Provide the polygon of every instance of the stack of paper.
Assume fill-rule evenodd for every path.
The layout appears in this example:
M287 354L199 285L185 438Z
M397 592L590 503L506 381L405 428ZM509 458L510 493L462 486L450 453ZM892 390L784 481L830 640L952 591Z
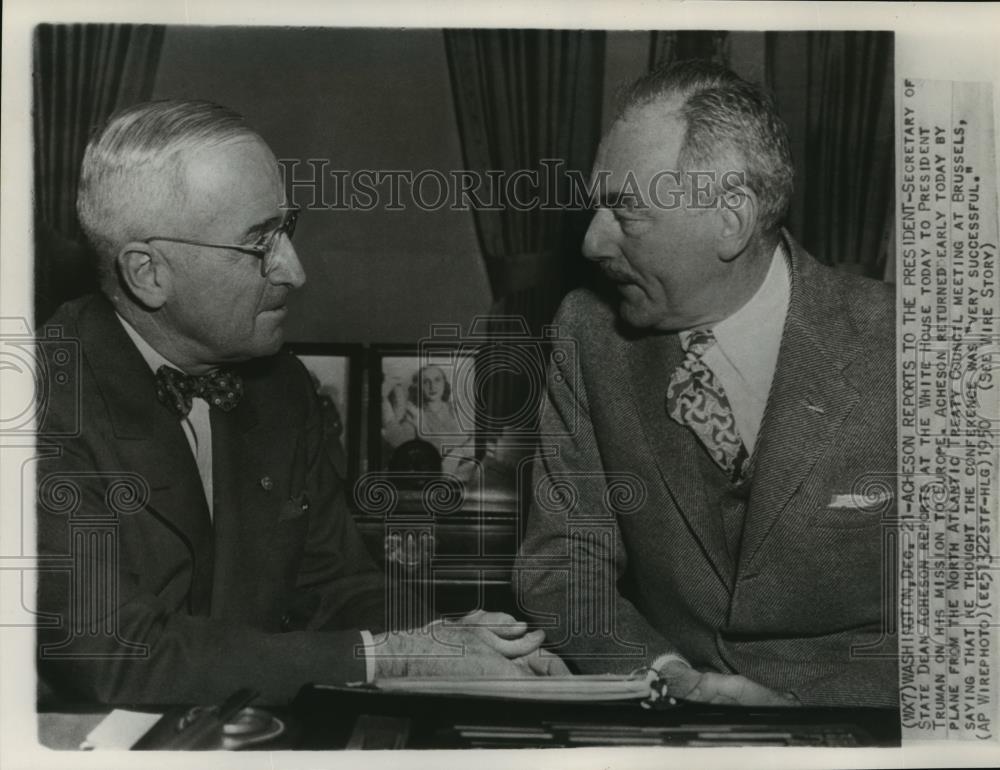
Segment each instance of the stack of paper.
M640 699L650 697L650 678L625 677L609 674L562 677L545 677L514 679L419 677L376 679L373 684L378 690L425 694L441 694L465 696L486 696L525 700L588 701Z

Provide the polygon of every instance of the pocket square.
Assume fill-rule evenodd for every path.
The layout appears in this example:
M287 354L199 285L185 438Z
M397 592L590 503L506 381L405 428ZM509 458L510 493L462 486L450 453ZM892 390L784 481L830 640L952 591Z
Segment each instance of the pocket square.
M283 504L278 518L279 521L284 521L296 518L307 513L309 508L309 503L307 494L303 493L299 495L293 496Z
M872 494L834 494L827 506L828 508L845 509L864 509L881 508L892 501L893 497L891 492L880 490Z

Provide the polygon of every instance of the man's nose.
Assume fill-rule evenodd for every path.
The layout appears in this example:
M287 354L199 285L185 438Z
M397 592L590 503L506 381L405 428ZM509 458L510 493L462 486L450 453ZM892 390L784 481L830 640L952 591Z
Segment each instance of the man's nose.
M615 248L613 237L613 229L615 225L614 217L609 208L598 208L595 212L584 237L582 248L582 252L585 257L592 260L599 260L613 255Z
M268 274L268 280L275 284L286 285L293 289L301 288L306 280L306 275L293 244L286 234L281 234L275 246L274 263L272 268Z

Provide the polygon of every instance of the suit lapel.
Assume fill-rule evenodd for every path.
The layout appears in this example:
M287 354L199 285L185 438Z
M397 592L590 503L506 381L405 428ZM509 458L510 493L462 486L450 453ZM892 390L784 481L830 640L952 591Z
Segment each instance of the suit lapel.
M858 337L844 311L837 284L826 277L822 268L792 241L787 239L792 281L790 302L774 378L755 452L755 466L740 556L739 575L750 572L765 540L788 509L791 498L806 480L859 399L858 392L845 377L844 369L859 354Z
M677 334L645 336L632 343L629 350L630 377L645 436L669 494L725 586L731 585L733 566L728 555L724 530L717 512L708 510L709 491L703 482L698 457L702 449L696 438L688 429L669 418L665 402L667 385L673 372L681 363L684 356Z
M268 543L266 529L270 524L267 483L261 471L257 434L259 426L255 408L248 397L230 412L212 409L214 504L216 553L213 599L213 616L233 621L253 621L246 613L259 601L256 585L263 563L259 549Z
M155 377L118 320L110 304L104 297L97 297L81 315L80 332L84 340L100 340L99 344L88 344L86 352L111 420L111 429L118 440L121 461L126 469L140 475L148 483L150 495L148 509L178 535L191 551L193 560L192 597L208 597L212 566L212 537L209 513L196 463L177 417L155 398ZM192 612L199 613L208 608L192 605Z

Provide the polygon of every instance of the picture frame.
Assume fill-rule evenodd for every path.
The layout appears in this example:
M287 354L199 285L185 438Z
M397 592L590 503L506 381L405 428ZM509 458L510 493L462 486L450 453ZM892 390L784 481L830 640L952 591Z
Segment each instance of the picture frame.
M418 344L376 345L369 350L368 374L369 392L368 471L384 473L400 489L418 489L429 480L440 478L469 488L477 482L483 450L477 394L476 346L454 341L437 342L425 340Z
M364 391L363 387L364 351L362 345L334 343L289 343L288 349L305 366L313 380L324 414L324 427L328 452L335 468L349 490L362 471L361 452L363 436Z

